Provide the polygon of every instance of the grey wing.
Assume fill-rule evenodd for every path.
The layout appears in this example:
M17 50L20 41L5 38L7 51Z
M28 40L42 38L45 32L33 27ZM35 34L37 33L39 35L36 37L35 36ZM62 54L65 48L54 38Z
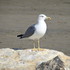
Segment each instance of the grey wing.
M24 35L26 36L24 37L29 37L33 35L35 31L35 29L34 25L32 26L30 26L26 31Z

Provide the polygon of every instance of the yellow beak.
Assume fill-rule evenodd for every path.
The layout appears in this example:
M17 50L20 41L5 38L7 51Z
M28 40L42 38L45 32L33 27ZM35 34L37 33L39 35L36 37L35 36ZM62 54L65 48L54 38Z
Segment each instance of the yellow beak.
M49 17L46 18L49 20L51 20L51 18Z

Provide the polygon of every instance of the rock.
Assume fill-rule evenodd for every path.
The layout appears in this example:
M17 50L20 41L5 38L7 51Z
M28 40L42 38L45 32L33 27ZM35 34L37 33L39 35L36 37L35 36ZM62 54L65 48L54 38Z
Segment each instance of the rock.
M2 48L4 49L0 49L0 70L70 70L70 57L61 52L54 50L44 49L41 51L33 51L32 49L18 50L20 49L16 50L8 48Z
M43 62L39 65L38 66L36 70L66 70L64 68L64 64L62 60L61 62L61 59L57 56L51 60L47 61L48 62Z

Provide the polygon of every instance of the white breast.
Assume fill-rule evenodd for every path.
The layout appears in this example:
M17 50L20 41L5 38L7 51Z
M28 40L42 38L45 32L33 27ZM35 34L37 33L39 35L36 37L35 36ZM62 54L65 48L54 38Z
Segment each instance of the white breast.
M45 21L41 22L35 25L36 30L34 34L30 37L28 38L31 39L38 39L44 36L45 32L46 34L47 27L46 23L44 22Z
M39 24L38 24L34 27L36 27L36 32L43 35L44 34L45 34L47 27L46 23L44 22Z

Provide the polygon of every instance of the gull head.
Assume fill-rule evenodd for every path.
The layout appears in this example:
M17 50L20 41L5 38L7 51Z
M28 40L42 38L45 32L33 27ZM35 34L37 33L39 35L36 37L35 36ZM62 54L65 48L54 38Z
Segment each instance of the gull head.
M40 14L38 18L40 20L47 20L45 19L51 20L51 18L46 16L47 15L41 14Z

